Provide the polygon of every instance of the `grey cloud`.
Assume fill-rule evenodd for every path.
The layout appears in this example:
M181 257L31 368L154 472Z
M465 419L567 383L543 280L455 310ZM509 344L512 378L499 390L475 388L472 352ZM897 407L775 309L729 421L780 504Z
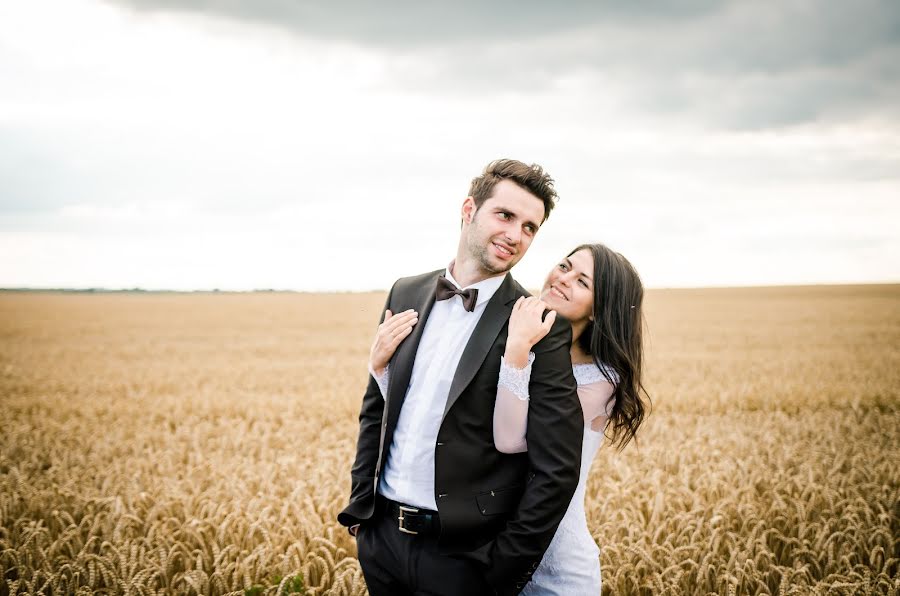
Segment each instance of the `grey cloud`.
M754 130L818 122L875 118L896 124L900 116L900 4L894 0L861 0L857 2L811 2L804 0L757 2L694 0L690 2L601 2L579 1L556 5L539 2L406 2L368 3L357 0L331 3L266 0L251 2L235 0L108 0L141 11L189 12L268 24L305 37L349 42L384 53L390 65L382 85L424 95L493 96L505 94L550 92L574 76L590 82L587 91L600 97L614 96L624 107L656 115L699 121L713 127Z
M735 3L722 10L679 20L661 20L630 26L609 22L587 23L562 35L546 35L527 42L511 41L432 48L419 57L422 68L409 67L409 61L400 60L394 78L409 89L426 92L493 93L521 90L536 92L551 89L574 74L594 83L591 92L599 97L619 93L624 104L653 114L684 116L726 128L753 129L786 126L831 119L840 120L876 116L896 122L900 103L900 4L871 0L848 6L833 3L817 5L790 1L777 4Z
M375 3L362 0L340 0L327 3L307 0L108 0L114 3L147 12L179 12L196 13L276 26L306 37L342 40L388 47L432 46L455 41L520 39L562 32L594 22L609 21L632 23L687 19L716 10L720 3L713 0L688 0L680 2L653 0L642 2L577 0L556 4L532 0L504 0L489 2L462 0L455 2L389 0Z
M844 64L881 47L900 43L900 4L892 0L860 0L856 2L810 2L802 0L755 2L700 0L677 2L658 0L643 2L578 0L561 4L507 0L487 3L469 0L451 3L431 1L407 2L398 0L376 3L353 0L326 3L292 0L106 0L142 12L179 12L231 18L242 22L265 23L310 38L342 40L389 49L464 49L454 44L475 44L475 49L511 42L537 43L556 67L632 61L631 67L666 67L676 60L682 68L776 71L825 64ZM594 37L584 44L584 33ZM569 55L572 50L580 51L580 57Z
M822 67L775 72L748 72L743 74L694 76L675 73L652 80L634 77L629 86L635 101L649 111L666 114L695 116L718 125L741 130L753 130L806 124L863 120L881 120L884 124L900 122L900 48L895 48L881 56L872 56L846 67Z

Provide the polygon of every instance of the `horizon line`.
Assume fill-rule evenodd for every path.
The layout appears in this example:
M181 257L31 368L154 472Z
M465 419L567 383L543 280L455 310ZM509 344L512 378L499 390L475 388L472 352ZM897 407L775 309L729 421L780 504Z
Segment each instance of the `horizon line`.
M258 288L242 290L236 289L208 288L182 289L133 287L129 288L87 287L0 287L1 293L77 293L85 294L122 293L150 293L195 294L206 293L227 294L275 293L320 294L352 294L383 293L389 291L389 288L358 289L354 290L341 289L307 290L284 288ZM886 281L813 282L778 284L767 283L739 285L658 286L647 286L645 290L711 290L788 288L875 286L885 286L900 285L900 280Z

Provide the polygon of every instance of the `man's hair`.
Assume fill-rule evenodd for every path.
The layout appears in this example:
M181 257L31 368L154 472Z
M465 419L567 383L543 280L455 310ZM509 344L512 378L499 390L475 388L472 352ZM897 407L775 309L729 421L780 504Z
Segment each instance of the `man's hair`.
M558 196L553 186L554 180L537 164L528 165L520 161L511 159L498 159L488 164L481 175L472 180L468 195L473 197L476 207L479 208L492 195L494 187L502 180L510 180L542 201L544 205L544 215L543 222L547 220Z

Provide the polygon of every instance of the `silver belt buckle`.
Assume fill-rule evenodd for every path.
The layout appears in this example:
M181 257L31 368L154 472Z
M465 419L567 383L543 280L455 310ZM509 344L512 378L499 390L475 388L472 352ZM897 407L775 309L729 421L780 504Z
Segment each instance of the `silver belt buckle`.
M409 530L404 527L404 513L418 513L420 509L399 505L398 527L400 531L408 534L417 535L418 532Z

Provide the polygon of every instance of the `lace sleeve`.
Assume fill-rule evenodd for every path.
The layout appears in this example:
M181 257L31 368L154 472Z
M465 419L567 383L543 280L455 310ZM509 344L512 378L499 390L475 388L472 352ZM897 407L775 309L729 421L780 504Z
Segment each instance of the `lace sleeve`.
M528 385L530 380L531 366L534 360L534 353L530 353L527 365L522 369L516 369L506 364L505 359L501 358L501 366L493 420L495 448L499 451L505 453L515 453L527 451L525 436L527 428L528 402Z
M578 386L578 395L581 403L585 424L590 426L595 432L603 430L615 404L615 399L613 395L615 387L605 380Z
M384 369L384 370L380 376L373 370L369 367L369 372L372 376L376 382L380 390L383 399L386 399L389 381L389 364L387 364Z

